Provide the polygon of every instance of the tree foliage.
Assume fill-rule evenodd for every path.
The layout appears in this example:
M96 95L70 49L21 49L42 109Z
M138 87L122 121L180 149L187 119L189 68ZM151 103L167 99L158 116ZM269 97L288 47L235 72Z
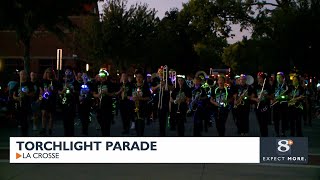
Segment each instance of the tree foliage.
M66 1L62 0L49 0L43 1L31 0L27 1L15 0L3 0L0 9L0 29L14 30L16 32L18 41L23 45L24 49L24 66L26 71L29 72L30 70L30 42L32 37L37 30L46 30L52 32L57 35L61 38L65 32L66 28L70 28L72 24L68 17L71 14L77 13L81 6L85 3L92 3L97 1L91 0L70 0Z

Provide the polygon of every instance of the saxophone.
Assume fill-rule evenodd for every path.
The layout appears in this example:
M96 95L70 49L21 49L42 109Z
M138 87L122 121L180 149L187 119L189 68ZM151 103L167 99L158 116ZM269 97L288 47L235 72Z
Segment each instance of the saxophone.
M239 98L234 105L235 110L239 105L244 105L245 104L243 100L247 95L248 93L248 87L242 94Z
M177 113L180 113L180 105L181 103L186 97L184 93L183 91L182 93L181 87L175 101L173 102L176 104L178 104Z

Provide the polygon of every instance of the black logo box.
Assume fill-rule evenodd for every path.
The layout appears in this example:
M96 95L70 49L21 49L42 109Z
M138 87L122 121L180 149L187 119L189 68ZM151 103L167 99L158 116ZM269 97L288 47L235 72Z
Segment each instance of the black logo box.
M263 138L260 138L260 163L268 163L289 164L307 164L308 162L308 138L306 137L286 137L282 138L278 137L267 137ZM294 142L291 145L286 146L287 144L285 143L290 142ZM282 146L279 151L279 146Z

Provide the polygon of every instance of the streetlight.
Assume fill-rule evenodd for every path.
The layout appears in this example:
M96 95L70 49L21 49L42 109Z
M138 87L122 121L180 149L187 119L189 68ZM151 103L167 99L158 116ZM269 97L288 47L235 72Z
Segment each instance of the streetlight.
M88 73L89 69L89 64L86 64L86 70Z
M57 64L58 78L59 80L59 71L62 70L62 49L57 49Z

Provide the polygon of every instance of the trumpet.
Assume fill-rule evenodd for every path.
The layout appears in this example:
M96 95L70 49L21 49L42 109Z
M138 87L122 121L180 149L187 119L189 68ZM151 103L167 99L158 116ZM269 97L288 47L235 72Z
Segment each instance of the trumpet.
M160 84L159 97L158 108L161 109L162 109L163 95L164 92L162 91L166 90L167 92L168 88L168 66L166 65L164 66L158 71L160 78ZM165 81L165 87L162 87L161 81ZM161 71L162 69L162 73Z

